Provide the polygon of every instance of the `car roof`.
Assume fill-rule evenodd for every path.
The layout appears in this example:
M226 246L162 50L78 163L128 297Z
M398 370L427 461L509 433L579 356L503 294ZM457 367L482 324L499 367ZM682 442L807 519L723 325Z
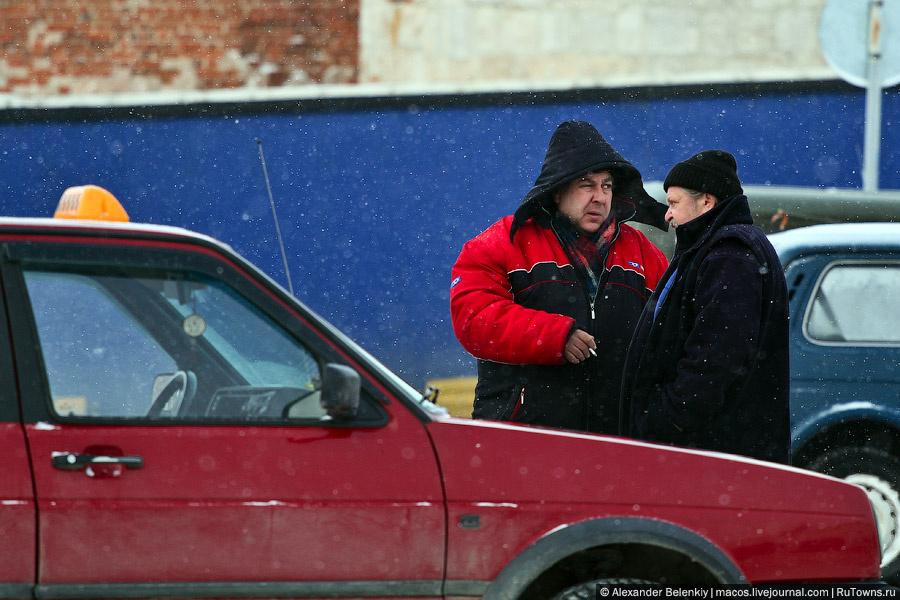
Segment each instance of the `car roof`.
M39 218L7 217L3 216L0 219L0 233L21 232L55 234L75 233L79 235L103 237L116 237L181 238L185 241L199 242L228 248L227 244L208 236L179 227L141 223L110 221L99 221L82 219Z
M891 248L900 248L900 223L841 223L814 225L771 234L768 236L782 261L785 262L801 254L831 250L861 250L865 249L880 250Z

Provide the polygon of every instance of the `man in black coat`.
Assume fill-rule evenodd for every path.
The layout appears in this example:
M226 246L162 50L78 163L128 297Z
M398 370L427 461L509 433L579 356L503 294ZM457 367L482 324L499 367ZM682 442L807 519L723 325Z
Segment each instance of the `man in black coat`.
M676 247L671 263L651 297L636 329L625 363L622 387L620 433L644 440L733 453L786 464L790 462L788 303L785 280L780 261L764 233L754 225L748 203L741 186L734 156L721 150L707 150L673 166L664 183L669 207L665 219L676 227Z

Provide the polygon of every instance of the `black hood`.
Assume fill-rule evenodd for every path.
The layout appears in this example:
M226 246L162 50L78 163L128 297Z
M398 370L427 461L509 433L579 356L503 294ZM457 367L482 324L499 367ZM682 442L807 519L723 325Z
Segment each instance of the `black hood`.
M568 121L559 125L551 138L540 174L514 215L510 236L511 240L517 229L531 217L541 218L555 210L552 199L554 190L584 174L604 170L609 171L614 177L613 209L619 222L632 220L667 230L668 226L664 218L667 207L657 201L644 190L640 172L614 149L591 124L583 121Z

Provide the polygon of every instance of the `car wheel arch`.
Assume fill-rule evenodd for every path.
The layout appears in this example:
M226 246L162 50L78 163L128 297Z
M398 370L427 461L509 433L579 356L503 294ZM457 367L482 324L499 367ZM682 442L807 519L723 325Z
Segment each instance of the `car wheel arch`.
M818 419L796 430L792 463L796 466L804 468L817 458L840 447L871 445L900 456L900 421L883 412L853 412L849 410L828 411L839 418Z
M606 517L578 522L552 531L539 539L508 563L485 591L483 598L487 600L514 600L520 598L538 578L566 559L582 552L597 548L625 545L633 545L657 548L677 553L699 565L718 583L731 584L747 583L746 578L736 564L713 542L697 533L671 522L639 517Z
M836 425L820 434L803 447L803 453L796 456L794 462L796 466L840 478L860 486L866 491L872 506L877 526L882 555L881 566L883 578L894 585L900 582L900 432L889 423L857 421Z

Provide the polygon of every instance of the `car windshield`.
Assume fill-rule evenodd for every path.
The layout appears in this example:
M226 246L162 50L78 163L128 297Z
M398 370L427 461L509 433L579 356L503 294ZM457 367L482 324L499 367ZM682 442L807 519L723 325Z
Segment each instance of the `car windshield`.
M205 279L197 282L179 282L162 289L159 294L185 319L186 328L190 326L190 319L201 320L203 331L198 333L235 369L248 384L258 386L286 383L308 385L311 378L304 374L302 382L295 380L299 374L314 372L316 368L311 356L307 356L301 369L284 361L283 357L292 355L296 342L282 329L274 326L270 319L247 301L219 283ZM173 287L187 290L187 294L174 292ZM265 331L264 343L260 343L260 334Z

